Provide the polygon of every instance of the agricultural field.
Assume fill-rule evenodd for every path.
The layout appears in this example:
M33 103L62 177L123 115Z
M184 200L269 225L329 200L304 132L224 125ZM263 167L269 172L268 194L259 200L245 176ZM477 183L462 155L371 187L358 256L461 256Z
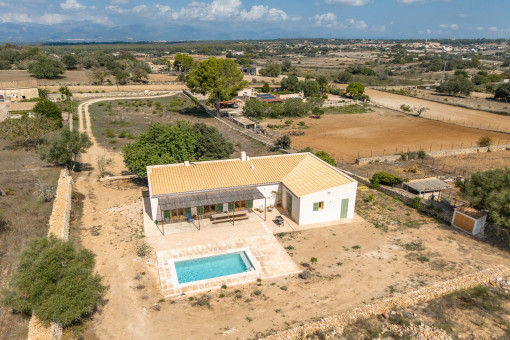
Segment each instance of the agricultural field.
M187 121L193 124L199 122L215 127L229 140L233 143L236 151L231 157L238 157L240 151L245 151L252 156L258 156L274 153L264 145L241 135L207 114L203 109L195 105L189 98L182 94L173 96L145 99L106 101L92 104L89 108L93 133L100 145L110 150L121 150L123 146L131 141L147 129L150 124L155 123L167 124L181 120Z
M294 119L308 128L300 130L305 131L304 135L292 137L292 147L299 150L309 146L315 150L323 150L329 153L339 162L353 163L358 156L363 157L378 156L422 149L428 152L474 146L482 136L490 136L495 144L507 142L508 134L490 132L412 116L388 109L375 107L371 107L371 112L342 114L333 114L331 109L319 119L312 117ZM262 125L284 125L286 119L265 119ZM280 130L279 133L288 133L289 130Z
M52 202L43 200L39 195L41 186L50 186L53 192L61 169L48 165L39 159L33 150L14 149L6 142L0 139L0 189L5 192L7 196L0 196L0 209L3 213L6 223L0 225L0 288L4 287L7 283L17 262L18 253L32 239L46 235L48 230L48 223L52 208ZM12 313L8 308L0 307L0 339L7 339L2 336L9 334L13 335L8 339L21 339L26 338L28 326L28 319Z

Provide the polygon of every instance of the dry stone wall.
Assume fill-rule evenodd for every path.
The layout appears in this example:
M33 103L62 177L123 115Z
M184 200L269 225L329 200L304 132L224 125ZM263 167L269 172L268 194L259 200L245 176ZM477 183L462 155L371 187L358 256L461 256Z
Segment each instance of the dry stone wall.
M68 240L69 233L72 193L72 178L67 169L62 169L59 177L55 200L54 199L52 213L50 217L48 235L52 234L58 238ZM52 323L48 326L44 325L37 317L32 316L29 325L27 340L60 340L62 337L62 327L58 324Z
M499 146L482 147L459 149L451 150L447 150L428 152L427 155L434 158L476 153L482 153L495 151L499 151L510 150L510 145L497 145ZM395 162L401 159L401 155L398 154L396 155L377 156L373 157L359 158L356 160L356 164L362 165L371 163L376 162Z
M510 271L506 266L501 265L439 283L405 294L382 300L383 301L368 304L340 314L324 318L319 321L310 323L303 326L283 331L265 338L267 340L279 340L304 339L320 333L325 334L330 338L334 338L335 334L341 334L344 328L360 319L368 319L381 314L390 312L393 309L402 309L432 300L460 290L472 288L476 286L492 284L496 285L500 282L502 277L509 275ZM430 336L431 340L436 338Z

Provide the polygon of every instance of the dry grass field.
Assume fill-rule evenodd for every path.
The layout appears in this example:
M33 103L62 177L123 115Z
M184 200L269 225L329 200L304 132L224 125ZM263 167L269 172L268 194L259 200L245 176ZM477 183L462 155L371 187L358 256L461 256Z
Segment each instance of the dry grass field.
M0 289L6 285L16 265L18 252L34 238L45 236L48 230L48 222L52 209L52 202L43 202L36 193L39 182L48 185L55 186L60 172L58 168L47 166L45 162L40 161L34 152L20 149L11 149L6 141L0 140L0 187L8 196L0 196L0 207L7 222L6 226L0 226ZM28 320L12 313L8 308L0 307L0 339L26 339Z
M510 137L506 134L490 132L421 118L382 108L373 108L374 111L360 114L325 114L319 119L309 117L294 120L304 122L310 128L304 129L305 135L292 137L292 146L298 150L308 146L316 150L323 150L331 154L338 161L353 162L358 156L365 157L375 156L411 150L415 151L421 148L427 152L448 149L456 149L476 144L481 136L490 136L496 144L505 144ZM270 119L264 121L262 125L273 124L284 124L285 119ZM288 133L284 129L283 133Z

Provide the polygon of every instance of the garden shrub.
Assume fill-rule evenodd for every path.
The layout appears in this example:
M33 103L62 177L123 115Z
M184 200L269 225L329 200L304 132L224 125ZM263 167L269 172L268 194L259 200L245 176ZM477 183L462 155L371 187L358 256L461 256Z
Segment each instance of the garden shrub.
M391 186L397 184L403 183L403 179L400 177L387 172L382 171L374 174L371 181L374 186L384 185L388 185Z

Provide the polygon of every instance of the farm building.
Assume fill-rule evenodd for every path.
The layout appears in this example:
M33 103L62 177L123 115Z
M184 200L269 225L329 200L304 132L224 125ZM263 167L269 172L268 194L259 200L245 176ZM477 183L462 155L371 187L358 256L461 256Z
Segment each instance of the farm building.
M456 227L461 229L473 235L476 235L483 232L485 226L486 218L486 214L475 209L468 207L460 207L455 209L454 214L452 218L451 224Z
M5 100L9 100L12 102L18 102L22 100L27 99L37 98L39 95L36 81L32 80L33 81L18 81L4 82L0 82L0 97Z
M246 68L241 68L241 71L246 75L250 75L255 76L259 75L260 67L250 67Z
M441 197L441 193L446 190L451 190L451 186L445 182L436 178L430 178L428 179L411 181L403 184L403 188L408 191L414 194L427 199L431 198L435 198L439 199Z
M250 214L254 209L261 211L275 207L281 207L283 213L300 225L332 221L354 217L357 182L339 170L329 165L311 153L304 153L250 158L243 151L240 159L236 159L151 166L147 167L150 203L152 220L167 223L181 222L187 219L223 218L227 221L233 221L238 216Z
M263 94L258 94L256 98L260 101L268 103L282 103L283 101L284 100L280 98L271 94L265 93L261 93Z
M53 102L59 102L64 100L64 95L60 93L47 93L45 96L45 98Z
M236 124L242 127L247 129L254 130L256 129L256 123L253 121L243 116L236 116L232 118L232 121Z

